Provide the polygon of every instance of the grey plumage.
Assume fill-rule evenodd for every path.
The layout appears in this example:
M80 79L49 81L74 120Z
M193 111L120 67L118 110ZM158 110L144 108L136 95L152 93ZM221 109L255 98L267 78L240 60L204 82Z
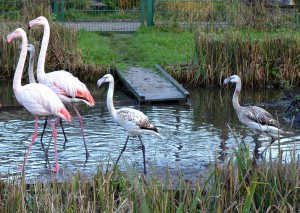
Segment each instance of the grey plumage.
M234 83L237 85L236 86L232 100L233 104L233 106L236 112L240 122L252 129L256 135L263 133L266 133L272 137L273 141L274 141L274 136L278 136L282 131L279 122L275 119L273 117L270 113L263 109L259 107L255 106L248 106L246 107L240 106L238 99L240 91L241 91L241 81L239 76L235 75L229 77L224 80L224 84L230 83Z

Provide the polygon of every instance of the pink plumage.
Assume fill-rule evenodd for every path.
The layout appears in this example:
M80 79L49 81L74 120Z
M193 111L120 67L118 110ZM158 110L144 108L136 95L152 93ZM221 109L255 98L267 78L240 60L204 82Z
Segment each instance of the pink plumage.
M83 127L81 115L79 113L74 103L83 102L90 106L94 106L95 102L91 94L84 83L82 83L79 79L75 77L70 73L64 70L56 71L48 73L45 73L45 61L47 49L50 37L50 26L48 21L45 17L41 16L29 22L29 26L30 28L36 25L42 25L44 28L44 33L42 41L41 48L38 60L37 69L37 77L39 82L46 85L54 91L62 101L63 103L68 104L72 104L75 111L79 119L81 130L87 157L89 156L85 140Z
M35 129L34 135L25 156L24 163L22 169L24 169L25 163L26 161L32 146L37 136L38 117L41 116L47 116L45 117L53 116L64 119L64 120L71 121L72 118L70 114L67 110L62 102L58 97L51 89L44 85L36 83L33 83L22 86L21 82L25 61L27 55L27 51L28 43L26 34L24 30L19 28L12 33L7 36L7 42L11 42L15 38L22 38L22 49L20 55L19 61L15 73L13 83L13 87L14 93L19 103L25 107L30 113L36 116ZM55 155L56 165L51 171L58 171L59 169L57 152L56 145L56 131L55 127L52 123L49 117L49 122L52 127L53 131L54 139Z

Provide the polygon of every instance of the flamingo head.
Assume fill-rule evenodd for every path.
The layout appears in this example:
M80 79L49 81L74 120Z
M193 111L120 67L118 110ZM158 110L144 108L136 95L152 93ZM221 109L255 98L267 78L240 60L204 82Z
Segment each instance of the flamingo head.
M35 48L33 44L28 44L28 52L31 52L33 55L35 52Z
M21 28L17 28L16 30L8 35L6 40L7 40L8 43L10 43L14 38L18 38L24 36L26 37L26 32Z
M231 83L237 83L241 81L239 76L237 75L233 75L229 77L224 80L224 84Z
M44 16L40 16L40 17L35 18L37 19L32 20L29 22L29 26L28 27L30 28L36 25L44 25L48 23L48 21Z
M35 53L35 49L33 44L28 44L28 52L32 52L30 53L33 54ZM22 49L22 44L21 44L18 49L20 52Z
M100 79L97 81L97 87L100 87L103 83L107 83L114 82L114 79L112 75L111 74L107 74L105 75Z

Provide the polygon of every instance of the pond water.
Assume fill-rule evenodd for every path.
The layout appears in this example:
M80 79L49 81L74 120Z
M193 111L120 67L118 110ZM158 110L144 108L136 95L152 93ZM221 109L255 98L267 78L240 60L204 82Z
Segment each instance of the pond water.
M183 105L171 103L144 105L138 106L133 98L127 95L126 87L118 86L115 91L115 108L123 107L123 106L136 108L144 112L157 127L163 138L158 138L152 135L143 135L143 139L146 149L146 158L148 171L155 167L157 171L165 172L167 168L174 171L180 170L184 173L196 175L205 169L212 162L217 160L222 162L226 156L232 154L234 148L242 138L252 151L255 145L252 131L240 124L233 108L231 100L234 88L204 88L190 89L191 96L189 101ZM125 142L127 135L125 131L114 123L106 107L106 93L108 85L104 85L99 89L94 85L88 85L96 102L95 107L77 106L82 115L85 130L85 134L90 156L86 162L85 153L78 120L74 112L70 110L73 117L73 122L64 124L68 140L64 151L62 144L64 140L59 126L58 129L58 151L59 163L62 171L76 172L78 169L87 173L95 173L100 163L104 165L109 162L110 167L117 158ZM3 107L0 111L0 174L15 173L22 164L24 157L34 131L34 117L19 105L13 95L11 82L1 82L0 87L2 94L0 101ZM283 98L283 91L272 89L260 89L253 91L248 91L244 89L241 94L241 104L255 104L266 109L275 116L277 115L284 129L289 131L288 137L282 138L289 144L296 145L297 152L299 129L292 128L288 122L283 119L284 109L272 104L272 100ZM44 120L41 118L39 124L39 135L31 151L26 164L25 170L27 177L46 177L50 173L49 168L54 167L54 148L50 145L49 154L49 164L45 161L39 138L42 130ZM120 168L124 171L134 169L143 172L143 161L139 138L130 138L125 152L119 163ZM52 128L48 127L44 142L49 140ZM238 139L238 142L228 127L231 127ZM268 137L260 139L268 142ZM271 149L276 151L277 144Z

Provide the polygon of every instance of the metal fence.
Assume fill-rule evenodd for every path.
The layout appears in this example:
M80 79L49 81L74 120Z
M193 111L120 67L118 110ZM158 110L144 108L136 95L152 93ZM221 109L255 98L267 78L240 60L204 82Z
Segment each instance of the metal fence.
M147 10L146 5L152 2L148 0L146 4L146 0L104 0L100 1L92 0L54 0L52 8L53 8L53 12L56 16L56 19L64 23L65 25L74 27L78 29L85 29L93 31L134 31L143 24L145 23Z
M48 4L54 20L61 22L65 25L74 27L77 29L83 29L95 31L134 31L142 25L153 26L151 25L161 26L189 28L194 27L251 27L255 28L260 27L266 27L275 28L279 26L295 26L297 18L297 11L294 7L284 6L274 3L271 5L260 3L251 4L251 2L259 2L261 1L238 0L229 0L225 1L219 0L0 0L0 19L11 20L21 18L23 12L31 7L37 7L42 2Z

